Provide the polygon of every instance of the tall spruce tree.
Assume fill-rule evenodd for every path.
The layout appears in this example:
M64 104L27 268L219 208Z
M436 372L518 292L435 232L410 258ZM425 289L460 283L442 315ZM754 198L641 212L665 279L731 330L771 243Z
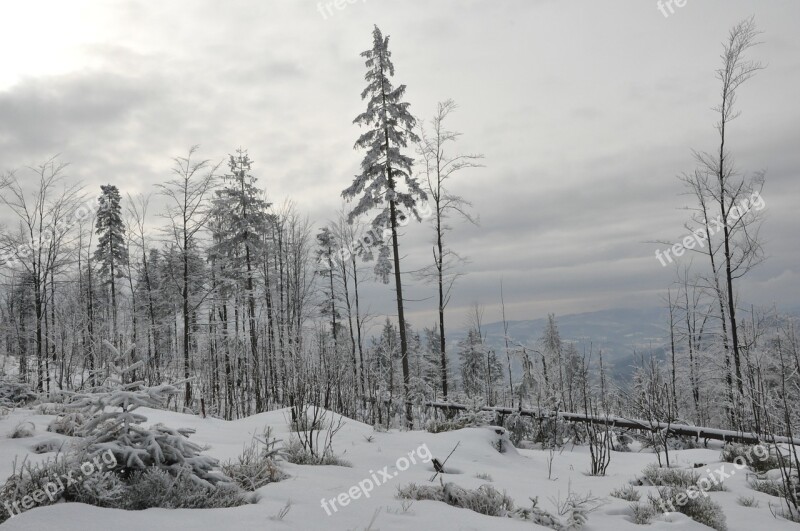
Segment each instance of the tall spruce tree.
M125 237L125 229L121 214L121 198L118 188L113 185L105 185L101 187L102 193L98 200L99 208L96 219L96 232L99 236L98 244L94 255L96 260L100 265L100 275L109 287L112 316L112 343L119 348L118 333L116 279L124 277L123 266L128 264L128 252Z
M252 363L255 376L254 381L255 407L258 412L263 411L265 406L262 393L262 374L264 378L264 395L269 387L266 365L262 368L258 347L258 330L256 319L254 271L256 267L256 260L263 255L264 237L267 233L270 223L268 211L270 204L263 199L260 191L255 184L257 180L251 173L252 162L246 150L238 149L235 154L230 155L228 163L230 173L224 177L226 183L224 187L216 192L212 216L222 221L219 228L222 234L218 235L213 251L216 255L227 259L233 264L233 271L243 271L247 302L247 315Z
M376 25L373 31L373 47L360 55L365 58L367 87L362 91L361 98L367 100L367 110L355 118L354 123L369 128L355 143L355 148L367 150L361 165L361 173L356 176L352 185L343 191L342 195L349 200L359 197L358 202L349 215L349 221L374 209L380 209L372 222L374 228L391 237L391 263L388 243L382 240L376 271L387 283L389 271L394 271L401 349L401 361L404 381L406 420L409 426L413 424L411 404L409 395L410 377L400 264L397 224L411 214L418 217L415 208L418 200L426 198L426 194L411 173L412 159L402 154L401 149L406 148L409 141L418 142L419 138L412 131L416 122L408 110L409 104L402 101L406 88L405 84L394 88L389 78L395 73L388 46L389 38L384 36Z

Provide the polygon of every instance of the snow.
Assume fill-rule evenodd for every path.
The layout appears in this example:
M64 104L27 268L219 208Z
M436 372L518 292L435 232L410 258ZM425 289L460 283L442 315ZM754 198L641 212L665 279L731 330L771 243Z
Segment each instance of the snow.
M447 464L445 480L473 490L488 481L474 477L478 474L490 474L494 488L508 493L518 506L530 506L530 497L538 497L541 508L555 513L553 500L566 497L569 491L601 497L604 504L589 516L588 530L699 530L708 528L678 513L660 516L645 528L632 523L627 502L608 495L637 477L646 465L657 461L654 454L645 452L614 453L607 477L588 477L589 459L587 448L569 446L553 455L552 480L548 479L549 451L520 449L499 453L491 444L498 437L492 427L470 428L433 435L424 431L380 432L363 423L348 419L334 439L334 451L352 463L353 467L282 465L290 478L259 489L260 500L257 504L228 509L190 510L153 509L131 512L67 503L32 509L0 525L4 531L55 529L89 531L139 531L143 529L242 530L284 529L367 529L374 516L373 530L431 530L530 529L538 527L530 523L483 515L431 501L416 501L409 507L396 497L397 487L412 482L426 485L434 473L432 464L418 461L403 472L395 468L396 461L424 445L441 461L460 443ZM250 440L268 425L279 439L289 440L289 409L273 411L231 422L143 408L136 411L148 417L148 425L161 422L173 428L191 428L197 431L190 440L209 446L207 454L222 460L236 457ZM728 492L712 492L708 495L723 507L730 530L795 529L795 524L774 518L768 508L778 500L748 488L746 471L738 471L725 482ZM35 455L30 452L34 444L53 438L67 441L71 438L46 432L47 425L54 417L19 408L0 420L0 474L4 478L11 474L14 457L38 461L54 454ZM337 497L385 466L393 478L371 490L370 497L355 499L329 516L319 502ZM671 451L671 459L680 466L690 467L699 462L714 470L720 467L718 448ZM37 433L31 438L10 440L7 436L22 420L34 423ZM754 496L760 507L748 508L736 504L739 496ZM273 518L291 499L292 507L281 522ZM644 500L653 487L637 487ZM733 465L726 463L726 472L734 471Z

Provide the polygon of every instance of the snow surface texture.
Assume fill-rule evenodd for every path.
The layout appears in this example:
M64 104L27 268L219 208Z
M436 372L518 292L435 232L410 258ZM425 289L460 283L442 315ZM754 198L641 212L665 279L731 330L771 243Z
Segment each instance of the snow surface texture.
M442 461L459 441L460 445L445 466L444 481L474 490L489 481L475 476L488 474L494 488L509 495L518 507L530 507L529 498L538 498L538 507L555 514L555 501L566 498L570 489L579 495L592 494L605 503L590 515L586 530L643 531L710 529L679 513L659 514L648 527L633 524L629 502L608 495L639 477L643 468L657 460L652 452L613 453L607 477L588 477L589 461L588 448L569 446L553 455L552 480L548 479L548 463L550 455L548 451L513 449L500 454L493 445L498 437L493 428L471 428L437 434L422 431L382 433L358 421L348 420L333 442L334 452L352 463L353 467L282 465L290 477L258 489L259 503L230 509L121 511L68 502L32 509L0 525L4 531L77 530L81 531L202 530L263 530L267 529L334 530L502 530L545 529L531 523L487 516L434 501L410 501L397 499L397 488L413 482L419 485L439 485L428 481L434 474L433 463L424 463L419 459L402 473L395 468L396 461L424 445ZM237 457L245 446L269 424L278 438L289 441L288 408L230 422L144 408L138 411L148 417L148 425L161 422L173 428L195 428L194 442L211 446L206 453L223 461ZM727 491L708 493L723 508L730 531L798 529L796 524L772 517L768 505L779 500L748 488L744 469L725 481ZM70 438L46 432L47 424L56 417L18 408L0 420L0 478L11 475L13 459L25 456L34 463L54 454L35 454L31 448L56 438L69 444ZM357 499L328 516L320 501L337 497L387 465L391 479L371 490L370 497ZM721 466L719 448L673 451L670 458L685 468L701 462L713 470ZM20 422L30 422L36 427L32 438L11 439L7 437ZM739 497L755 497L759 507L745 507L736 502ZM657 489L637 486L643 500ZM291 499L292 506L282 520L275 518Z

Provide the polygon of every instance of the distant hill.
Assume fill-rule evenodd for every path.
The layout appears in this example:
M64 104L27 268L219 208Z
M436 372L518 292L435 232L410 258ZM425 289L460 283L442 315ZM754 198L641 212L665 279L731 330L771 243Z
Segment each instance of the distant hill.
M613 377L621 381L628 381L632 375L634 365L642 353L646 356L652 354L661 359L667 359L669 333L667 308L655 308L638 309L613 309L555 316L562 341L574 342L580 354L592 352L595 361L598 351L602 351L604 361ZM531 320L508 322L508 335L514 343L536 348L547 322L547 317ZM483 325L483 331L489 345L499 350L504 347L503 322L496 322ZM454 369L458 368L458 360L454 350L455 343L466 335L466 330L457 330L449 337L450 353ZM800 306L778 309L785 314L800 316ZM512 365L512 372L518 377L521 372L521 365L517 362Z
M668 318L667 310L663 308L647 308L645 309L613 309L575 314L556 315L556 320L562 340L574 343L580 353L593 353L593 359L597 359L598 352L602 351L604 360L613 376L618 379L628 379L631 373L635 353L653 353L660 357L664 357L664 348L667 344L668 332L667 326ZM547 317L531 320L508 322L508 335L513 342L535 348L547 323ZM503 322L495 322L482 326L488 344L500 350L504 347ZM457 341L466 335L466 330L458 330L448 339L452 349ZM512 371L518 377L522 369L518 361L512 364ZM458 359L452 359L454 370L458 365ZM450 350L451 358L456 358L454 350Z

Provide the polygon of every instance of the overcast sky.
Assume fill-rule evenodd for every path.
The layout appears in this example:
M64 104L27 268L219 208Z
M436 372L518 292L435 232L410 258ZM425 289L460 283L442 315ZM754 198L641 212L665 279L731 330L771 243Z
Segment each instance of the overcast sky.
M768 258L742 285L742 298L754 304L791 306L800 302L800 249L798 245L800 181L800 1L689 0L666 18L653 0L604 1L464 0L359 0L329 12L315 0L24 1L0 2L0 171L34 164L58 153L90 191L111 182L125 193L149 192L169 175L171 159L199 143L202 156L218 161L241 145L255 160L254 172L277 204L290 197L313 220L324 223L341 205L340 194L358 170L361 154L351 148L360 131L351 121L361 111L364 67L360 53L370 46L373 23L390 36L397 83L408 84L407 99L415 116L429 118L438 101L451 98L461 106L449 125L462 133L460 150L485 154L485 167L463 172L453 190L471 200L482 221L479 227L456 224L450 240L454 249L471 258L450 305L459 313L475 301L486 305L486 320L496 320L500 279L504 281L509 318L520 319L609 308L655 306L674 273L656 261L654 240L676 241L685 234L687 198L676 175L693 169L692 149L714 150L716 141L712 108L717 102L720 44L733 24L753 14L764 35L753 56L769 66L741 89L738 102L743 115L730 128L729 146L743 172L766 169L764 237ZM429 228L410 227L401 245L410 269L430 258ZM408 294L413 324L427 325L435 303L432 289L416 284ZM372 310L392 314L392 290L382 285L370 288Z

